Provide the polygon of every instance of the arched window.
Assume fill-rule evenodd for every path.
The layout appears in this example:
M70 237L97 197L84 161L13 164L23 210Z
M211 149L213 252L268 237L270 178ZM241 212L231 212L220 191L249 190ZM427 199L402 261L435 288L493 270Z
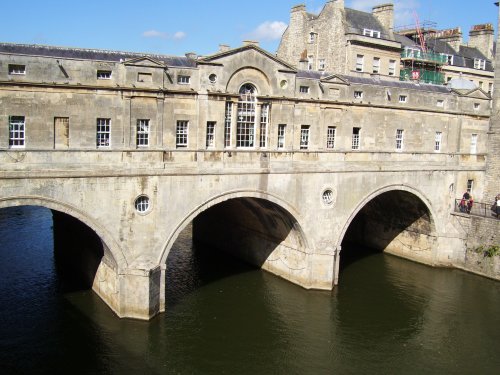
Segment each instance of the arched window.
M239 91L239 99L238 103L236 145L238 147L254 147L255 131L256 103L256 88L250 84L244 84Z

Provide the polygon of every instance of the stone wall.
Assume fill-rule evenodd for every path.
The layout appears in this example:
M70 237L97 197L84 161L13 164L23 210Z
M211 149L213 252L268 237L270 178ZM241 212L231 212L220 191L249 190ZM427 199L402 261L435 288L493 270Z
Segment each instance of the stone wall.
M492 202L495 196L500 193L500 75L497 70L494 86L496 88L493 93L493 98L492 111L490 121L487 168L486 173L486 191L484 196L485 202ZM497 49L496 54L496 67L500 66L500 49Z
M470 272L495 279L500 280L500 254L492 256L488 256L487 251L491 246L500 246L500 220L493 218L487 218L463 215L452 215L455 216L463 232L465 249L462 259L458 258L456 266Z

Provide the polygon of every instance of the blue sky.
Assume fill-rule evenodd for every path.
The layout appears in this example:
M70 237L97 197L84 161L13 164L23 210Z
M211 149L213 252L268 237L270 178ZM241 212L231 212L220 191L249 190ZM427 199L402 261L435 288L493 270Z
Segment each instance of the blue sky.
M12 8L3 6L0 33L0 42L37 44L156 53L172 55L182 55L187 52L195 52L202 55L216 53L219 44L226 44L237 48L244 39L259 40L262 47L274 53L277 48L281 34L289 20L289 12L292 6L305 3L309 12L319 12L326 0L256 0L246 1L212 0L187 0L183 1L155 0L70 0L24 0ZM415 24L414 11L418 14L420 21L429 20L436 22L441 29L461 26L465 40L472 24L493 23L496 30L498 10L493 0L394 0L396 15L396 25ZM354 9L370 11L373 5L390 2L392 0L345 0L346 6Z

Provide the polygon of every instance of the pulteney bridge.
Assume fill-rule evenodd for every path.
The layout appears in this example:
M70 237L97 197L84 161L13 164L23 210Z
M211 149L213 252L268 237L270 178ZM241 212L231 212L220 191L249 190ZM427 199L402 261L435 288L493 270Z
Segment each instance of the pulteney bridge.
M180 232L192 222L194 238L230 253L305 288L330 289L338 282L342 244L352 241L430 265L451 266L459 263L465 253L464 237L453 213L454 200L472 180L476 194L482 194L489 98L481 90L461 94L447 88L379 80L365 81L355 77L315 76L297 70L253 45L196 60L129 56L102 52L99 58L87 56L95 51L73 50L43 50L3 53L4 66L15 62L18 75L7 78L0 73L0 119L5 125L0 132L0 208L23 205L44 206L54 211L55 241L79 240L83 226L93 231L104 252L81 264L92 272L94 290L120 317L147 319L165 310L166 261L170 250ZM386 91L407 96L410 103L392 103ZM470 136L475 133L476 149L471 152ZM354 99L354 92L363 92L363 100Z

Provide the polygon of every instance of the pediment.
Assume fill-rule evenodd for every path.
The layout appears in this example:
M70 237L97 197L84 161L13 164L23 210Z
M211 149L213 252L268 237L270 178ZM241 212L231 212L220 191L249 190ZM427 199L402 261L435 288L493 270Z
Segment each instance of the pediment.
M127 60L122 62L124 65L131 66L149 67L154 68L165 68L165 64L160 61L147 56L141 56L139 57Z
M334 84L349 85L349 83L347 80L340 76L335 74L322 78L319 80L323 83L330 84Z
M464 96L472 98L481 99L491 99L490 95L483 90L479 88L475 88L470 90L463 90L455 89L451 90L454 91L460 95L460 96Z
M284 61L278 58L274 55L259 47L255 45L250 44L245 46L218 53L213 55L202 58L197 61L197 63L202 64L220 64L224 65L224 62L239 56L243 56L252 52L254 57L271 60L277 65L278 70L283 70L295 73L297 72L296 68Z

